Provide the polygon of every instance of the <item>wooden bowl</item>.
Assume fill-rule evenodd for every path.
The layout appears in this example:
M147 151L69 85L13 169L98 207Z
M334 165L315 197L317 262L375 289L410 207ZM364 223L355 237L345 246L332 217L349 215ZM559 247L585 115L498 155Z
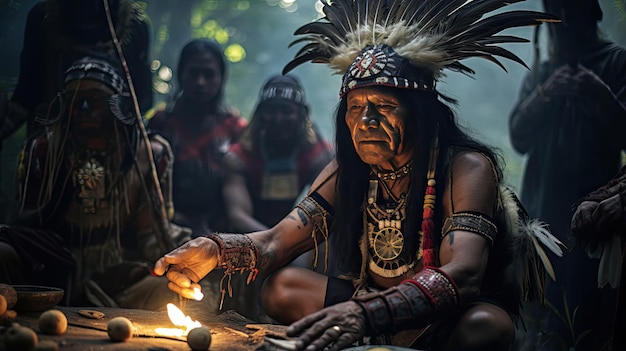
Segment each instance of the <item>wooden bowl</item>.
M58 304L64 296L64 290L60 288L31 285L12 285L17 294L17 302L13 308L17 311L45 311Z

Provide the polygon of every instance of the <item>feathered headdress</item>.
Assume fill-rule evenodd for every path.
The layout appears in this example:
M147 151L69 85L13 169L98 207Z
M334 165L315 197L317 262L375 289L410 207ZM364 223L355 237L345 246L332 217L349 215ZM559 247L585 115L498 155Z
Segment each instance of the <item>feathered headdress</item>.
M508 35L496 35L506 29L559 21L555 16L535 11L511 11L485 16L489 13L510 4L525 0L334 0L330 2L322 0L325 17L296 29L295 35L305 35L290 44L307 43L285 67L283 72L287 73L304 62L327 63L337 74L343 74L340 96L357 87L376 85L431 91L435 91L435 83L442 77L444 69L470 74L475 73L472 69L462 64L461 60L472 57L479 57L487 59L506 69L496 57L503 57L527 66L518 56L497 44L529 41L527 39Z

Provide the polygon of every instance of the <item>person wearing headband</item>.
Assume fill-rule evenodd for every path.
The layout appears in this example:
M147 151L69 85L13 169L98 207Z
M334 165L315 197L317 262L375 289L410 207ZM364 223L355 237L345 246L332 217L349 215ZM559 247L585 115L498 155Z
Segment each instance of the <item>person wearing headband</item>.
M64 88L59 94L61 112L46 129L28 139L20 155L16 182L20 208L19 218L8 225L0 225L0 281L6 283L54 286L65 290L65 303L69 305L138 308L156 310L178 298L166 288L168 280L151 276L150 264L166 252L190 237L171 237L178 233L170 226L168 213L172 213L171 190L173 156L166 139L154 134L146 141L140 130L140 120L135 114L127 84L116 61L104 56L88 56L71 63L64 75ZM153 156L148 155L148 144ZM154 162L154 175L150 162Z
M38 0L29 10L24 29L17 82L9 98L0 103L0 151L5 140L10 138L20 146L24 141L20 133L15 133L24 125L27 137L35 135L59 114L58 93L64 86L64 71L76 60L86 55L99 54L118 56L109 25L104 0ZM112 25L122 50L135 91L140 111L144 112L153 106L152 73L150 69L150 26L147 16L139 4L133 0L107 0ZM16 205L13 192L9 190L0 195L0 210L7 219L13 219ZM14 159L0 159L0 167L5 178L14 178L16 163ZM27 4L22 2L19 6Z
M228 211L231 230L244 233L265 230L275 225L289 213L301 195L311 184L322 170L333 158L332 148L317 130L312 121L304 90L299 80L294 75L275 75L266 80L260 91L258 102L248 126L239 140L225 156L225 173L224 196ZM264 317L256 297L260 291L261 281L257 280L252 288L243 287L246 293L240 294L240 302L236 304L235 309L244 315L256 319ZM303 255L294 261L296 265L313 269L312 265L315 252L311 251Z
M64 73L74 61L91 54L117 57L117 53L110 30L107 15L111 17L112 25L125 56L129 71L136 92L139 109L143 112L152 107L152 82L149 62L150 28L145 12L132 0L108 0L108 15L103 0L41 0L34 5L29 12L25 25L23 45L20 57L20 70L17 84L9 102L24 110L24 113L13 112L0 119L0 140L6 139L26 122L28 136L32 135L43 128L58 110L57 101L57 92L62 89L64 82Z
M225 157L227 171L225 189L225 197L228 208L232 230L239 232L252 232L266 229L276 224L290 211L303 189L313 181L319 173L331 160L333 156L329 143L324 140L312 123L308 105L301 84L293 75L277 75L268 79L261 90L258 103L248 126L242 136Z
M239 271L247 272L249 281L267 276L262 293L263 308L277 322L290 324L286 331L297 350L338 350L356 344L387 344L433 350L510 350L515 334L514 320L522 299L540 297L544 270L550 271L549 261L544 267L537 255L539 237L551 250L560 251L559 245L541 223L526 217L514 193L504 186L497 154L459 128L450 105L454 101L436 89L445 69L471 74L472 69L460 62L467 57L483 57L499 64L497 56L523 62L498 44L525 40L516 37L495 35L508 28L557 20L554 16L532 11L508 11L487 15L509 2L452 0L396 1L341 0L321 3L326 17L298 28L296 43L305 44L284 68L284 74L306 62L327 64L342 77L335 123L336 158L321 172L308 193L283 220L268 230L245 234L211 234L193 240L162 257L155 265L155 273L167 275L173 290L186 297L208 272L221 267L227 277ZM288 265L296 256L322 245L331 256L318 257L319 263L330 275Z

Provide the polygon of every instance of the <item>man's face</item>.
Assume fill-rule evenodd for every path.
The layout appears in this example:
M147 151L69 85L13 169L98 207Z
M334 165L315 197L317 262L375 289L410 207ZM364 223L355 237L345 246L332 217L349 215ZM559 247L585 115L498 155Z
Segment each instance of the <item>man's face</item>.
M111 114L108 99L114 92L111 88L101 82L90 80L83 80L79 81L73 81L66 83L66 97L68 105L67 109L71 123L72 132L76 141L81 145L87 147L100 148L104 147L112 135L115 121L115 117Z
M204 53L193 56L189 59L184 67L181 78L181 84L185 95L195 102L200 104L209 102L213 100L219 92L222 82L222 74L218 60L211 53Z
M393 170L409 162L411 158L412 152L404 149L403 142L405 127L404 122L408 112L405 107L390 90L373 87L367 87L351 90L347 95L347 109L345 117L346 124L351 134L355 150L363 162L376 166L382 169Z
M303 120L301 113L301 107L295 103L287 100L276 99L263 103L259 110L266 136L266 141L272 142L279 141L286 141L300 136Z

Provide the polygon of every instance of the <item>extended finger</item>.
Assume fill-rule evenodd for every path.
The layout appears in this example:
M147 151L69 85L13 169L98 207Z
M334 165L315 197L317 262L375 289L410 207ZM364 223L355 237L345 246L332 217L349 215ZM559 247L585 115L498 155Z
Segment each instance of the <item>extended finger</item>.
M184 268L182 271L182 274L189 278L192 282L197 282L201 280L201 277L200 277L192 270L188 268Z
M186 275L183 273L179 271L174 269L169 269L166 275L166 276L169 280L182 288L188 288L191 286L192 282L190 278Z
M168 288L172 291L185 298L197 300L199 289L199 285L195 284L190 288L185 288L181 287L175 283L173 282L168 282ZM198 290L195 289L197 288Z
M154 273L158 275L163 275L167 271L169 266L174 265L180 264L182 259L182 253L184 253L184 249L181 247L165 255L158 260L155 264ZM178 254L171 254L175 252Z
M291 324L286 330L286 334L289 336L296 336L303 332L303 331L307 329L315 326L315 323L324 318L325 315L319 312L312 314L301 319Z
M358 337L351 333L342 333L334 343L330 346L328 351L334 351L341 350L350 346L355 342L361 338L358 338Z
M325 321L321 321L314 324L307 329L303 330L300 335L297 336L296 343L296 347L299 349L311 349L307 346L310 346L316 344L320 344L319 339L323 337L328 330L335 325ZM337 338L340 333L334 330ZM323 341L333 336L331 335L326 337ZM317 349L317 346L314 348ZM330 332L333 333L333 331Z
M182 288L174 283L170 281L169 283L168 281L168 288L172 291L180 295L181 295Z
M191 288L181 288L181 289L179 294L184 297L190 299L196 300L200 300L205 296L203 295L202 295L198 284L192 284ZM197 287L195 286L194 285L197 285Z
M311 342L307 348L307 350L324 350L327 346L331 345L335 342L342 336L343 332L342 328L339 326L330 326L324 330L322 334L315 340Z
M165 260L162 256L155 264L153 270L154 274L161 276L166 272L168 265L165 261Z

